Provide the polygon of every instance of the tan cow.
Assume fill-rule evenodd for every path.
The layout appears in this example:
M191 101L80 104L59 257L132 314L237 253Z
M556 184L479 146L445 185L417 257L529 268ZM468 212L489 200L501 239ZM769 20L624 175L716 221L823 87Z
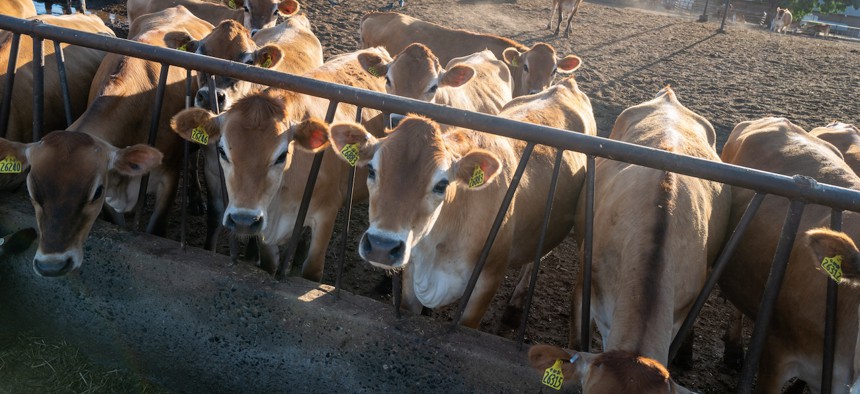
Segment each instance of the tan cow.
M792 14L788 9L777 7L776 11L777 13L771 23L771 31L774 31L778 33L784 33L792 22Z
M0 14L20 18L29 18L37 15L34 3L32 0L5 0L0 3Z
M513 97L540 92L550 85L556 73L568 74L578 67L581 62L578 57L571 55L559 59L554 48L547 43L538 43L530 48L507 38L445 27L413 18L404 14L373 12L362 17L360 32L363 47L383 46L391 53L399 53L412 43L420 43L430 48L442 64L446 64L454 58L465 56L488 49L499 59L504 60L509 66L514 86Z
M596 176L594 223L591 314L601 334L605 351L619 351L656 360L665 366L668 362L669 347L705 281L709 266L721 248L726 231L730 205L730 190L718 183L599 157L596 161ZM715 146L715 131L710 122L682 105L671 88L665 87L654 99L627 109L619 115L610 135L611 139L719 162ZM573 334L580 326L582 273L579 275L572 315L572 344L578 348L578 339ZM576 228L584 228L584 205L581 197Z
M273 273L279 259L278 248L290 239L313 157L313 153L300 149L288 149L297 129L294 123L310 117L324 118L329 100L287 91L269 89L241 99L227 111L217 116L203 109L189 109L177 115L172 122L173 129L184 138L199 142L200 131L206 131L208 144L216 145L224 171L229 201L223 220L223 225L240 236L262 236L263 243L261 261L263 268ZM336 158L334 152L327 152L324 157L305 223L311 230L310 250L303 264L302 277L317 281L321 280L325 259L325 251L331 236L338 209L345 203L348 166ZM304 76L380 92L384 91L384 82L365 73L356 58L362 53L372 52L390 61L385 49L373 48L335 57ZM355 119L356 106L341 104L336 114L338 120ZM366 189L361 187L367 172L359 172L356 177L355 200L366 199ZM378 111L364 110L364 119L378 118ZM382 132L380 123L375 129L378 135ZM317 150L322 147L318 144L307 149ZM324 135L319 143L327 141Z
M838 149L846 162L856 174L860 175L860 131L855 125L838 122L832 122L826 126L816 128L810 131L810 134L830 143Z
M779 392L785 382L795 376L807 383L813 393L820 392L826 285L827 279L817 274L809 260L813 259L813 252L805 242L798 240L794 243L782 288L779 294L758 371L757 392L770 393ZM734 129L724 147L722 158L728 163L788 175L806 175L821 182L852 189L860 189L860 179L847 165L833 146L807 133L801 128L782 118L766 118L739 123ZM746 315L755 319L781 230L780 225L784 220L789 204L783 197L767 196L739 244L719 283L723 294ZM833 392L847 393L857 374L852 379L852 365L858 365L856 341L858 330L858 293L853 288L839 293L837 317L837 335ZM803 231L829 225L831 208L809 204L804 210L799 229ZM751 190L733 187L732 215L730 225L734 228L754 194ZM855 238L860 234L860 214L846 211L843 216L843 231Z
M110 191L110 185L120 178L139 177L160 164L162 156L157 150L145 145L136 145L120 149L105 141L85 133L66 131L58 131L47 134L40 142L26 144L0 139L0 156L6 164L13 163L19 173L30 170L27 176L27 184L33 206L40 235L39 245L33 261L35 272L42 276L61 276L80 268L83 260L83 244Z
M94 135L115 146L121 147L147 142L155 97L155 92L161 68L159 63L110 53L100 66L90 93L90 107L68 129ZM147 191L155 194L155 207L147 227L148 232L160 235L166 234L167 215L175 198L182 158L182 141L170 129L170 118L185 107L185 83L186 71L178 67L170 67L158 128L156 146L164 155L163 165L153 170L149 180ZM211 31L212 25L196 17L183 7L174 7L139 18L133 22L130 30L142 31L131 40L155 46L164 46L164 35L177 29L182 29L195 38L201 38ZM136 206L141 179L114 178L117 182L110 184L106 200L109 206L118 212L129 212Z
M467 56L452 59L444 70L430 49L418 43L409 46L396 56L392 62L385 62L370 53L359 58L365 70L378 77L384 77L387 93L449 106L461 109L491 114L497 114L505 104L512 99L512 86L510 73L505 63L499 60L487 49Z
M403 300L406 307L417 314L423 306L434 308L453 303L462 295L525 145L524 142L463 129L442 133L436 122L417 116L409 116L384 138L376 138L355 124L332 125L330 139L337 152L358 151L358 165L368 167L369 215L370 226L360 241L359 254L375 266L390 270L404 269ZM470 327L478 326L509 265L521 265L534 259L555 155L554 149L538 146L533 153L514 199L460 323ZM499 116L595 135L596 127L589 99L578 88L574 79L570 78L541 93L515 99L507 104ZM573 225L573 212L569 209L577 200L584 177L584 155L566 151L554 200L555 207L543 249L544 254L563 240Z
M528 354L531 366L543 375L558 362L564 382L576 382L580 384L584 393L595 394L637 393L644 394L675 394L690 393L690 391L672 380L668 370L656 360L621 351L610 351L597 354L570 352L558 347L547 345L533 345Z
M274 26L279 16L290 16L299 11L301 5L295 0L224 0L222 4L199 0L129 0L127 6L129 21L132 22L143 15L164 10L171 7L184 6L194 15L214 25L228 19L243 23L245 27L255 33L258 30Z
M573 18L577 13L582 1L583 0L552 0L551 14L550 15L547 27L548 30L552 30L552 24L553 16L558 12L558 20L555 32L556 37L559 34L562 23L564 13L568 13L567 24L564 36L568 38L571 28L571 23Z

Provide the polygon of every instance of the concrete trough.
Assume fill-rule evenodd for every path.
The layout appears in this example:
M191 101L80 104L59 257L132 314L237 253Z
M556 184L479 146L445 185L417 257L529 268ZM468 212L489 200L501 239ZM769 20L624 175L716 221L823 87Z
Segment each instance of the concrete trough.
M527 366L526 352L509 340L462 327L449 333L450 324L419 316L395 319L391 306L343 291L341 300L336 300L331 287L292 277L281 283L251 267L232 265L227 257L191 247L183 253L176 242L144 234L126 232L97 221L85 247L85 261L81 271L63 278L41 278L34 273L31 262L35 246L20 254L0 259L0 330L36 329L41 335L65 339L100 364L131 369L168 389L183 392L536 392L541 391L540 377ZM0 235L26 227L35 227L33 208L23 193L0 192Z

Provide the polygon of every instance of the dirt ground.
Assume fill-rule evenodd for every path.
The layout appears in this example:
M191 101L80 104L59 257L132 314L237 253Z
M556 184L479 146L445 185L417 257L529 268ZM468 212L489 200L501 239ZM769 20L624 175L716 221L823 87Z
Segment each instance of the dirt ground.
M506 36L529 45L542 41L554 45L560 55L575 54L583 58L583 67L575 73L581 88L591 98L601 135L607 135L617 115L627 107L649 99L666 84L672 84L684 105L709 119L716 127L720 149L735 123L770 115L783 116L807 130L835 120L860 124L857 87L860 83L860 43L798 36L775 34L752 27L729 25L727 34L716 33L718 23L697 23L694 16L585 2L576 18L570 38L556 37L546 29L550 0L520 0L493 2L430 0L408 0L404 8L394 10L453 27ZM578 266L576 245L569 239L544 259L525 342L565 345L568 337L569 299ZM696 325L694 369L671 368L674 378L690 389L704 393L732 392L738 373L722 365L722 332L730 314L725 301L714 295ZM388 0L338 0L336 6L329 0L306 0L302 3L324 47L326 57L359 48L358 26L362 14L385 7ZM343 288L390 303L390 296L376 287L386 275L361 261L354 248L366 224L366 205L359 204L354 215L347 242ZM515 339L516 332L498 329L505 302L513 290L518 272L511 269L480 329ZM333 283L344 221L341 217L328 252L324 282ZM89 0L89 7L123 15L124 1ZM192 220L190 245L202 246L205 223L200 219ZM453 307L432 312L435 319L450 319ZM113 24L120 34L124 27L120 17ZM170 237L178 239L178 230L174 224ZM226 242L222 242L218 249L226 252Z

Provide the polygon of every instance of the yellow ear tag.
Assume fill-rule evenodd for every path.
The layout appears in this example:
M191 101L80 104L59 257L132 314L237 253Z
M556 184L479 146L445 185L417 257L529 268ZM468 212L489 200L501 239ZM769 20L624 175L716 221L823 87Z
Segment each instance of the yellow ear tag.
M270 68L272 65L272 59L270 55L266 55L265 61L262 63L262 67L265 68Z
M208 145L209 141L209 135L202 126L198 126L192 129L191 136L191 140L202 145Z
M235 0L230 0L228 3L228 7L232 9L237 9L237 6Z
M836 283L840 283L843 275L842 269L841 264L842 266L843 256L841 255L836 255L832 257L825 257L821 263L821 267Z
M563 374L561 368L562 360L556 360L552 367L546 369L541 382L545 385L550 387L556 390L560 390L561 387L564 380Z
M519 67L520 65L519 57L515 58L513 58L511 62L511 65L516 66L514 67Z
M341 151L342 155L350 165L354 167L359 159L359 149L357 144L345 144Z
M380 77L382 76L380 72L377 68L376 66L372 66L368 68L368 72L372 75L376 77Z
M23 164L13 156L9 155L4 159L0 161L0 174L12 174L21 173L23 170Z
M484 184L485 178L485 174L480 166L476 166L470 179L468 184L469 188L474 188L480 186Z
M187 51L187 43L182 45L175 49L182 51Z

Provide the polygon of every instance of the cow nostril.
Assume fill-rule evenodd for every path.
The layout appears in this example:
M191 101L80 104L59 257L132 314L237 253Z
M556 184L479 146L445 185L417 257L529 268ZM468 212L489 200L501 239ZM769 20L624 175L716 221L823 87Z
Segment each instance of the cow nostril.
M390 254L391 258L396 259L400 259L398 258L402 257L405 245L404 242L400 241L398 245L391 249Z

